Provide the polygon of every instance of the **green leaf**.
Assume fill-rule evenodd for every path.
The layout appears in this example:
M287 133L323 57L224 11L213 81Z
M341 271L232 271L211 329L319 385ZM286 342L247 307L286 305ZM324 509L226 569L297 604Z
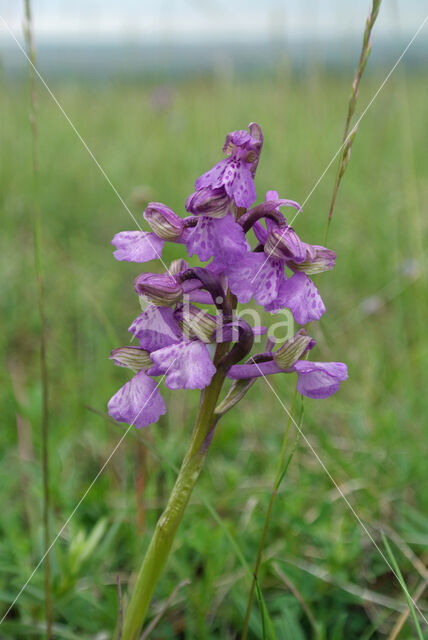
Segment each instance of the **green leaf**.
M223 401L218 404L214 412L217 415L223 415L242 399L247 392L257 379L255 378L248 379L244 379L235 381L227 394L223 400Z

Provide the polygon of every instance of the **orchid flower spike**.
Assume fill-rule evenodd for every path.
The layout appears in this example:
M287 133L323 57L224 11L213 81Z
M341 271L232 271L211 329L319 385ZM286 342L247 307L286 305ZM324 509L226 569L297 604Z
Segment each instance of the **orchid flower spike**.
M304 328L273 350L273 343L269 338L265 351L251 354L254 342L259 342L267 329L258 323L252 327L243 319L244 311L237 312L237 304L245 305L252 299L269 313L289 308L298 326L319 320L326 309L319 292L309 275L333 269L336 255L326 247L304 243L284 217L283 207L301 208L296 201L279 197L277 190L268 191L263 202L256 204L255 176L263 145L263 135L259 125L252 122L247 130L238 130L227 134L223 150L226 157L196 180L194 192L187 198L184 207L188 215L182 217L165 204L150 201L143 214L150 231L126 231L117 233L112 240L116 260L140 263L161 259L166 243L181 244L187 255L173 261L166 272L143 272L135 278L134 287L144 308L128 329L138 343L114 349L110 356L116 365L129 368L134 375L111 399L108 405L109 414L118 421L143 427L156 422L167 410L159 388L163 381L169 389L206 389L219 369L232 381L232 389L216 411L219 416L240 400L259 377L278 373L297 374L297 391L303 395L315 399L326 398L335 393L347 376L346 364L338 362L316 362L306 359L316 344ZM189 265L187 259L194 256L206 265Z

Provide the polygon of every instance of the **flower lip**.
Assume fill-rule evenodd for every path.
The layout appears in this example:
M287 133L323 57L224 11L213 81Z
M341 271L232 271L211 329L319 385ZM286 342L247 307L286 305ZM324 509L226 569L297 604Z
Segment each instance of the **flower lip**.
M165 383L171 389L203 389L210 383L216 369L210 358L207 347L200 340L193 340L189 341L183 340L174 344L156 351L151 354L152 359L156 366L149 370L149 374L153 371L152 375L158 375L165 374Z
M323 399L328 397L335 393L339 388L341 382L345 381L348 377L347 367L344 363L336 362L317 362L301 360L296 362L292 369L298 373L297 391L307 397L315 399Z
M123 386L110 400L108 404L108 412L111 417L120 422L125 422L138 428L148 426L154 423L158 420L160 415L164 415L166 411L165 403L158 390L155 381L151 378L143 371L139 371L136 375Z

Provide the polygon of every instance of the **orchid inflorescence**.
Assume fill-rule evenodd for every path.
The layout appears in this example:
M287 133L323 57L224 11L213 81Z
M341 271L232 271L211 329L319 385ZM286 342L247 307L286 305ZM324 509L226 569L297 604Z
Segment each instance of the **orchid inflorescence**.
M297 392L311 398L325 398L335 393L347 375L346 365L338 362L314 362L307 359L308 353L316 344L303 327L279 346L269 337L264 351L250 356L255 336L265 332L265 327L252 327L238 314L237 303L246 304L252 299L270 313L289 308L298 326L319 320L326 309L320 295L309 275L332 269L335 264L335 253L324 247L303 242L286 220L280 208L289 207L301 210L297 202L279 197L277 191L267 191L265 202L255 206L256 194L254 179L263 143L262 131L258 124L250 123L249 131L241 130L227 134L223 150L228 156L196 180L194 193L187 198L185 208L190 215L182 219L164 204L153 202L148 204L143 216L153 231L126 231L116 234L112 241L115 259L141 263L160 258L166 241L185 245L189 257L196 255L201 262L211 261L205 266L190 267L184 259L173 261L165 273L143 273L136 278L134 285L142 303L148 305L128 329L140 344L116 348L110 356L116 364L131 368L136 374L111 399L108 406L109 414L118 421L144 428L166 413L166 406L154 378L161 375L170 389L205 389L220 366L233 382L231 390L215 411L219 416L241 399L257 377L278 373L297 373ZM216 346L223 345L221 357L213 356ZM251 231L254 236L252 249L247 237ZM199 308L198 304L209 305L210 312Z

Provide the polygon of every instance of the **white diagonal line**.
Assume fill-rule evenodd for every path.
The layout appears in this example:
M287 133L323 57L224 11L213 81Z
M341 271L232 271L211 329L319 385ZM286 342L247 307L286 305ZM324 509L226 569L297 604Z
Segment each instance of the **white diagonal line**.
M31 67L53 100L88 153L105 179L140 231L144 231L139 223L108 175L97 159L93 152L84 139L58 100L37 68L34 64L21 44L12 31L4 18L0 14L0 19L8 32L13 39ZM167 272L172 277L170 272L167 266L158 252L153 246L148 236L147 238L149 243L156 254Z
M148 398L120 439L107 459L99 470L94 478L61 528L54 538L49 546L24 584L21 588L13 601L3 616L0 621L0 625L2 624L17 601L26 588L33 577L42 564L49 553L87 496L96 482L103 472L139 416L146 406L152 396L157 390L163 380L171 367L177 359L176 357L171 363L155 388L150 394Z
M274 394L284 410L293 423L300 435L304 440L338 492L343 499L350 510L363 530L367 535L378 552L387 565L390 570L401 585L399 577L395 571L368 529L340 487L336 482L323 461L318 454L311 443L293 417L273 387L256 362L253 362L256 366L268 386ZM413 604L418 612L421 616L426 624L428 625L428 621L413 599L409 595Z
M428 20L428 14L418 28L385 78L356 122L351 131L345 139L331 159L330 161L301 205L301 209L296 212L288 226L292 226L293 222L302 211L304 207L336 159L339 154L347 144L353 131L359 124L366 114L401 61L406 53L425 25ZM279 240L277 240L276 244L270 249L269 253L253 278L252 283L254 281L261 270L277 247Z

